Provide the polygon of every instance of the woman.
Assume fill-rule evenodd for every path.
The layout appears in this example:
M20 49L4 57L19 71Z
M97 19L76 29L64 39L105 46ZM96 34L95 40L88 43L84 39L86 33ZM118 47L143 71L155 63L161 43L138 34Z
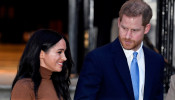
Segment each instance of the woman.
M175 98L175 74L173 74L170 79L170 88L169 89L165 100L174 100Z
M69 79L71 68L73 63L72 60L68 41L61 35L56 32L50 30L42 29L44 30L39 30L35 32L28 42L26 46L20 61L18 71L16 76L13 82L12 87L11 96L11 100L70 100L69 87L70 83L70 79Z

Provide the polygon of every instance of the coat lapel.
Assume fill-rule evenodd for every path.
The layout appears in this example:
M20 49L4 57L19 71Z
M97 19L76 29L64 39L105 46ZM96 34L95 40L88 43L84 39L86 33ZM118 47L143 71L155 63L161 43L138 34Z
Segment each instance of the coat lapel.
M152 83L153 79L154 78L151 78L155 76L152 76L152 68L150 67L151 65L151 61L150 63L151 59L151 56L147 51L145 47L143 47L144 54L145 58L145 79L144 94L144 100L148 100L149 98L147 97L150 97L151 89L152 89L151 86L152 88Z
M118 38L113 42L112 49L113 57L113 61L117 69L118 73L119 73L121 78L127 89L129 94L131 95L129 96L133 98L133 100L134 100L134 95L132 85L130 74L129 68L127 62L127 60L124 53Z

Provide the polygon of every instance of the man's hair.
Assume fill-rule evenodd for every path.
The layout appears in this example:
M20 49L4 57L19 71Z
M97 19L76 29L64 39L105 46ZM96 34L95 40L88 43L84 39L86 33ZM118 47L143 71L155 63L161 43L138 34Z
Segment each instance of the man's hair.
M151 18L152 18L152 10L150 6L145 2L142 0L128 0L130 1L126 1L122 6L119 12L120 22L122 19L123 15L125 15L129 17L136 17L141 15L142 17L142 25L145 26L149 23Z

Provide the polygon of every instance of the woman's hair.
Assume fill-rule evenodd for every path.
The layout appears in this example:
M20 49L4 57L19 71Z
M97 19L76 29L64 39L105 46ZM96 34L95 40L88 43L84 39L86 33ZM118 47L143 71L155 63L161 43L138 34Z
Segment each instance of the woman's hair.
M142 25L145 26L149 23L151 18L152 18L152 10L150 6L142 0L128 0L130 1L126 1L122 6L119 12L120 22L122 19L123 15L125 15L129 17L136 17L141 15L142 17Z
M40 66L40 53L42 49L45 53L46 52L59 41L62 39L64 39L66 43L67 48L65 52L65 54L67 58L68 59L64 62L63 67L61 72L53 72L53 73L51 77L52 80L58 97L61 98L61 97L65 100L69 100L70 98L69 89L70 81L69 77L71 72L71 68L73 63L70 51L69 43L68 43L67 39L58 33L52 30L45 29L41 29L41 30L36 31L32 36L27 43L22 56L20 60L19 67L15 78L12 84L12 89L17 81L20 79L25 78L31 78L34 84L34 91L36 99L39 86L41 82L41 76L39 72Z

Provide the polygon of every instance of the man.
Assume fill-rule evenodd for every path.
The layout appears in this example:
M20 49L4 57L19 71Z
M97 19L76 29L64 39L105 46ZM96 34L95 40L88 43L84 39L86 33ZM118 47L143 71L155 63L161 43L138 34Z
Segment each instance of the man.
M119 37L115 41L104 46L96 49L91 52L86 56L79 78L74 98L74 100L163 100L163 76L164 60L162 56L151 50L143 46L143 41L144 35L148 33L150 29L151 25L149 23L152 16L152 11L149 5L144 2L145 1L139 0L131 0L124 3L120 10L119 15L118 23L119 33Z
M175 74L171 76L170 83L170 88L169 89L165 100L174 100L175 98Z

